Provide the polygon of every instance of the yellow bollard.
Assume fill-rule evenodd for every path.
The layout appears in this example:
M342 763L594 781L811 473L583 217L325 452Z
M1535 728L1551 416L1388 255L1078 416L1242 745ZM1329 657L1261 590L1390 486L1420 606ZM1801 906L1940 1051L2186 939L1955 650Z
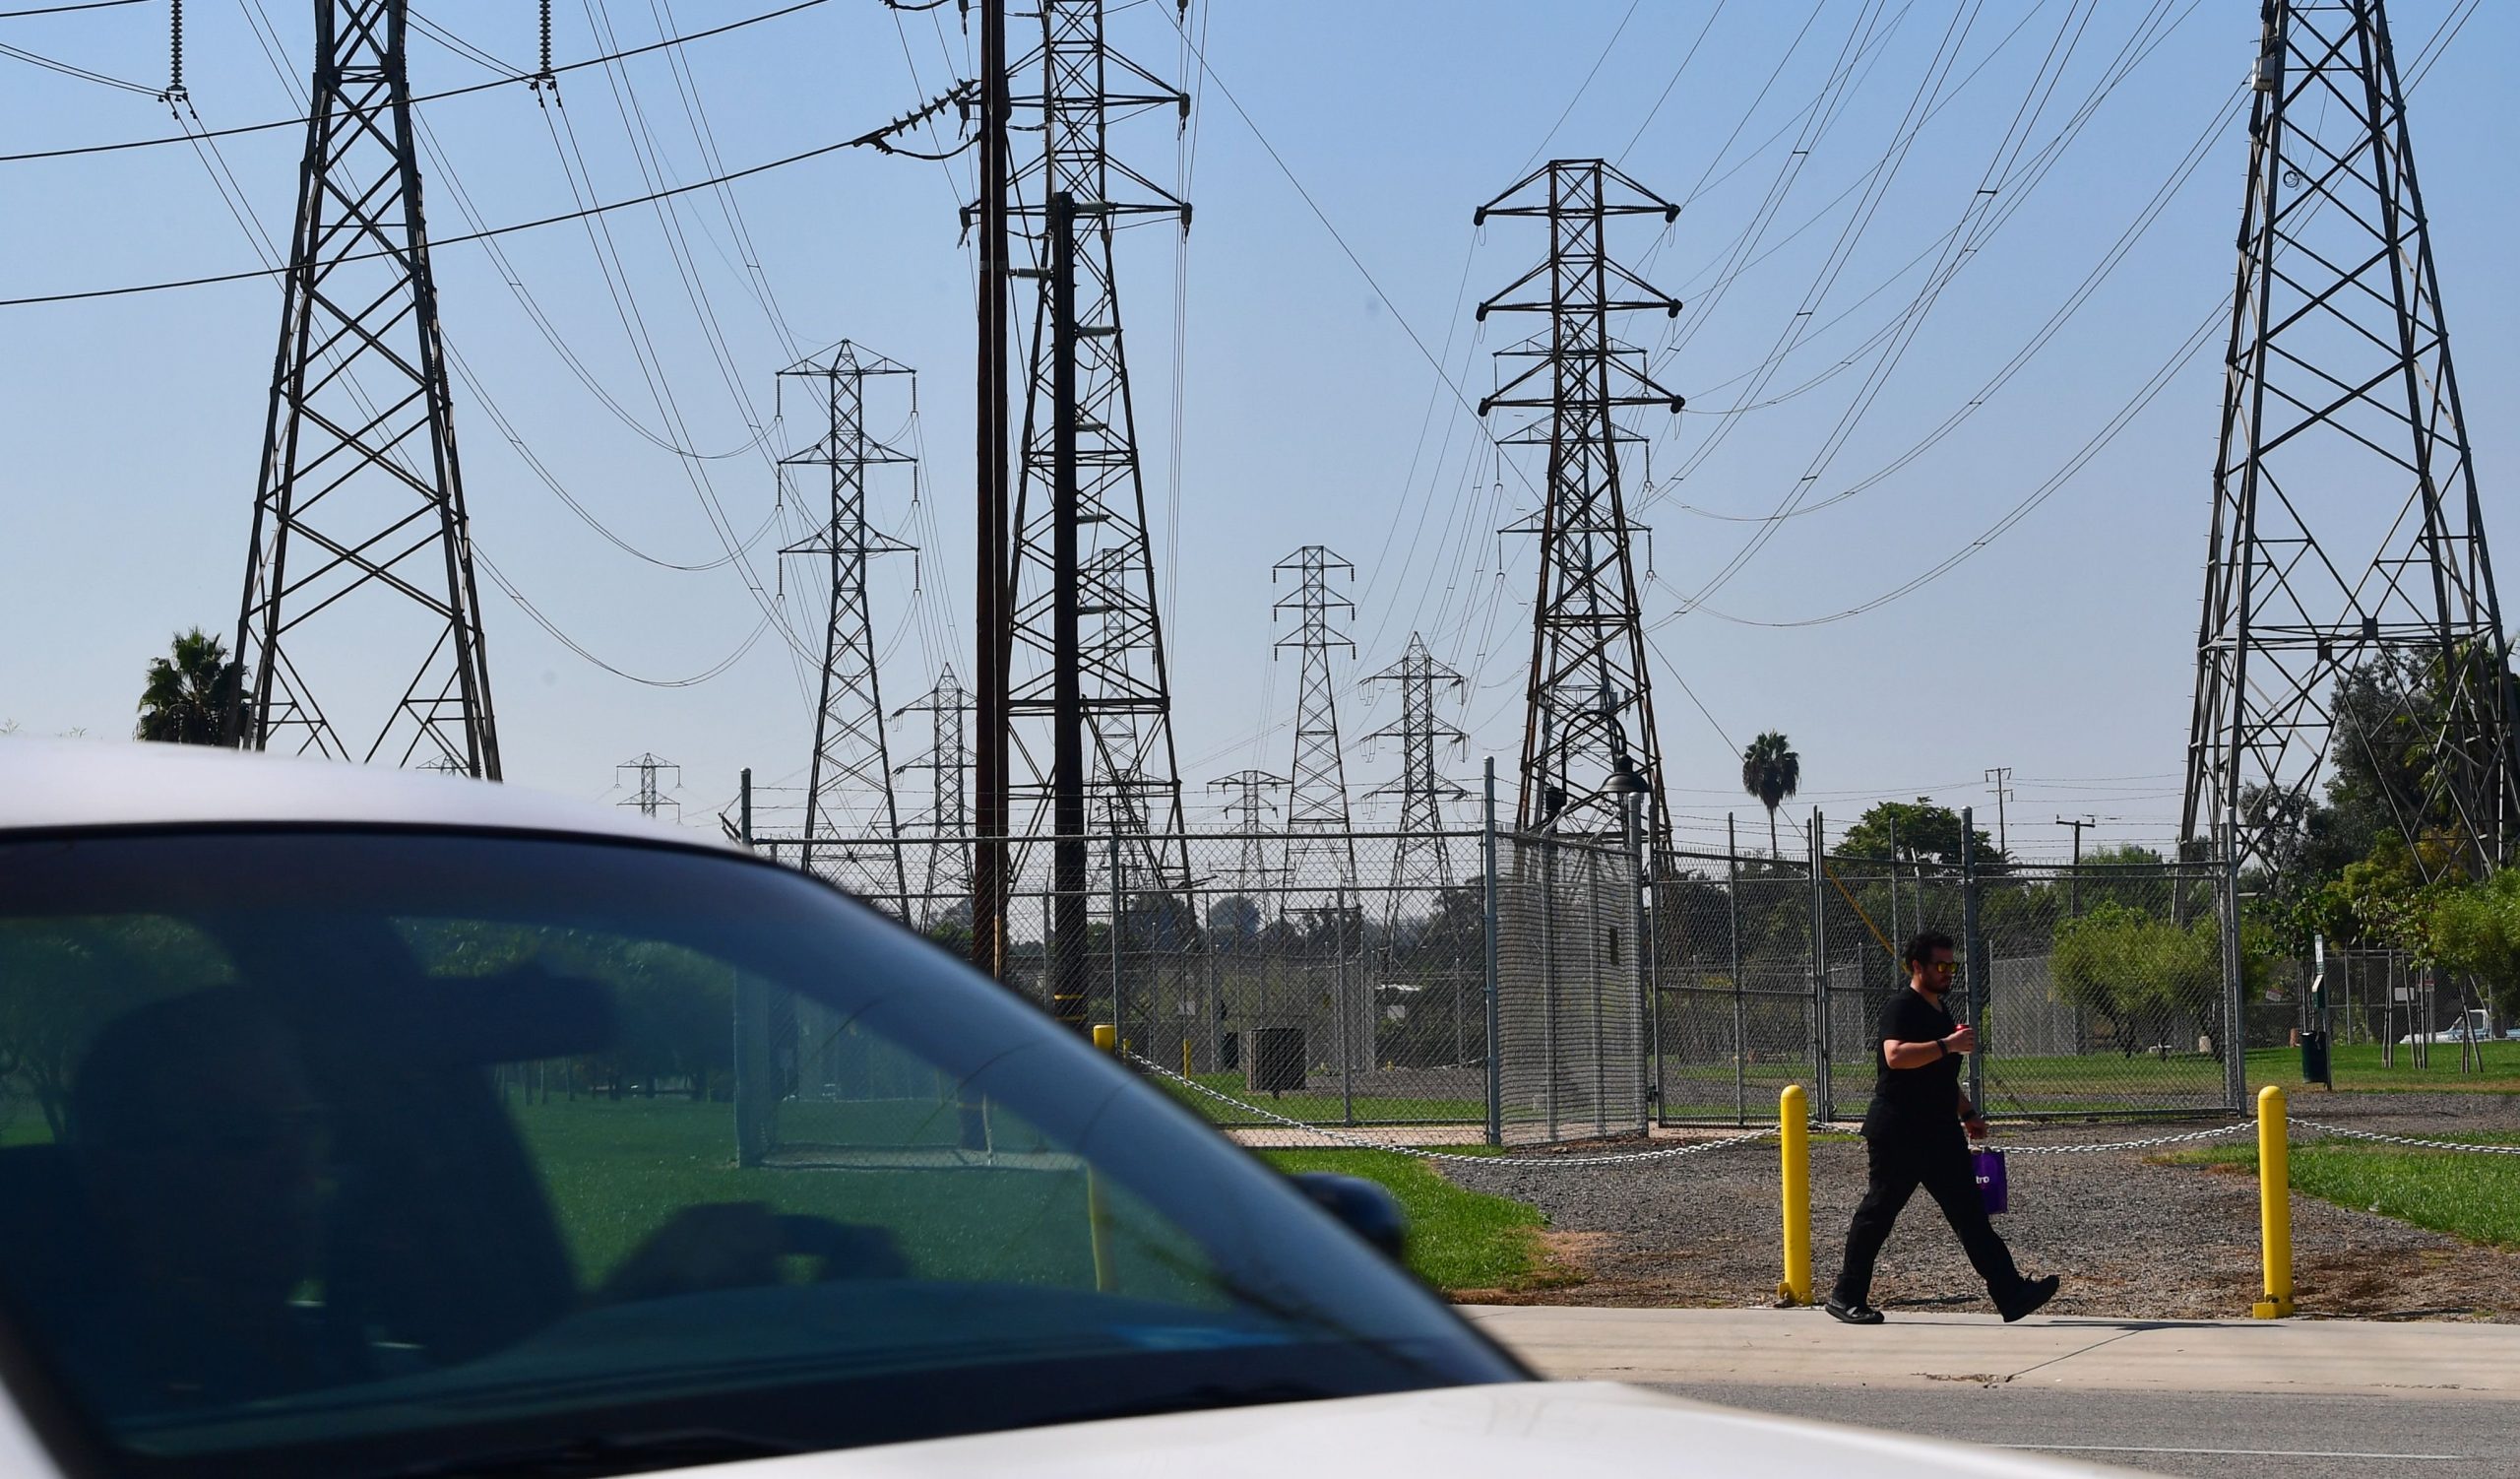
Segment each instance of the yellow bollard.
M1780 1095L1780 1121L1784 1278L1777 1289L1781 1303L1808 1307L1812 1302L1806 1093L1800 1085L1788 1085Z
M2267 1085L2258 1096L2258 1168L2261 1207L2261 1231L2265 1298L2251 1307L2253 1318L2273 1319L2295 1314L2291 1239L2287 1096L2280 1085Z
M1097 1290L1110 1293L1118 1286L1108 1239L1108 1217L1097 1174L1089 1161L1086 1167L1086 1190L1089 1238ZM1119 1043L1115 1026L1099 1023L1092 1028L1093 1043L1101 1051L1117 1054Z
M1193 1048L1191 1043L1186 1037L1181 1044L1182 1058L1181 1075L1186 1078L1193 1076L1194 1070Z

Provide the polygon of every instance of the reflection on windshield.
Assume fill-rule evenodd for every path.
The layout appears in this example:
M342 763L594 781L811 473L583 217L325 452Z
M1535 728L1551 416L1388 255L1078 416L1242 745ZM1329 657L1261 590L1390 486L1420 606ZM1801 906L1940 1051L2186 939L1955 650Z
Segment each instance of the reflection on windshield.
M761 1452L820 1447L1178 1406L1384 1390L1516 1375L1432 1303L1179 1113L987 985L802 879L721 858L556 842L340 837L119 840L0 859L0 1298L50 1373L114 1451L212 1472L336 1471L369 1444L379 1472L443 1455L527 1452L597 1430L732 1433Z

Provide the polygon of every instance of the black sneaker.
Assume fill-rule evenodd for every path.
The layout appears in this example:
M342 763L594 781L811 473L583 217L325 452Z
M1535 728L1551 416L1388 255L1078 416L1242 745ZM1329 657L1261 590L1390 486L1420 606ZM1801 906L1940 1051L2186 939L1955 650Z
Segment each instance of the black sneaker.
M1884 1322L1884 1317L1879 1311L1862 1302L1847 1303L1832 1295L1822 1301L1822 1309L1833 1318L1843 1322L1858 1325L1876 1325Z
M2035 1280L2026 1281L2019 1286L2013 1300L2008 1304L1999 1307L2005 1323L2017 1321L2043 1308L2058 1292L2060 1277L2051 1274Z

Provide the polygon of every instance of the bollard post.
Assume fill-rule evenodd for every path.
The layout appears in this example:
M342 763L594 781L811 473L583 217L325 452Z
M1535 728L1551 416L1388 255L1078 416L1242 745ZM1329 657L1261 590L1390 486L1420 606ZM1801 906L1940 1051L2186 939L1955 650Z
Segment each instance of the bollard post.
M2258 1169L2261 1208L2261 1234L2265 1298L2251 1307L2253 1318L2287 1318L2295 1313L2293 1283L2289 1183L2289 1149L2286 1094L2280 1085L2267 1085L2258 1094Z
M1182 1077L1188 1078L1194 1075L1194 1061L1192 1042L1185 1036L1182 1043Z
M1095 1170L1089 1158L1085 1168L1089 1240L1097 1291L1111 1292L1116 1288L1116 1276L1109 1246L1107 1213ZM1119 1046L1116 1025L1097 1024L1092 1027L1092 1040L1099 1051L1118 1056Z
M1812 1304L1812 1285L1807 1140L1807 1095L1799 1084L1789 1084L1780 1094L1779 1126L1781 1147L1784 1278L1777 1289L1780 1303L1804 1307Z

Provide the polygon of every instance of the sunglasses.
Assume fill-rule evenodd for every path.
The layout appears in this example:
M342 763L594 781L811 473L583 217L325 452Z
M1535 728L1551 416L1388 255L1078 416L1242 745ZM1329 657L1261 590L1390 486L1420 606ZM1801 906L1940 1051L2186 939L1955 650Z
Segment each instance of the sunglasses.
M1923 962L1928 968L1943 970L1956 970L1958 963L1955 959L1948 959Z

